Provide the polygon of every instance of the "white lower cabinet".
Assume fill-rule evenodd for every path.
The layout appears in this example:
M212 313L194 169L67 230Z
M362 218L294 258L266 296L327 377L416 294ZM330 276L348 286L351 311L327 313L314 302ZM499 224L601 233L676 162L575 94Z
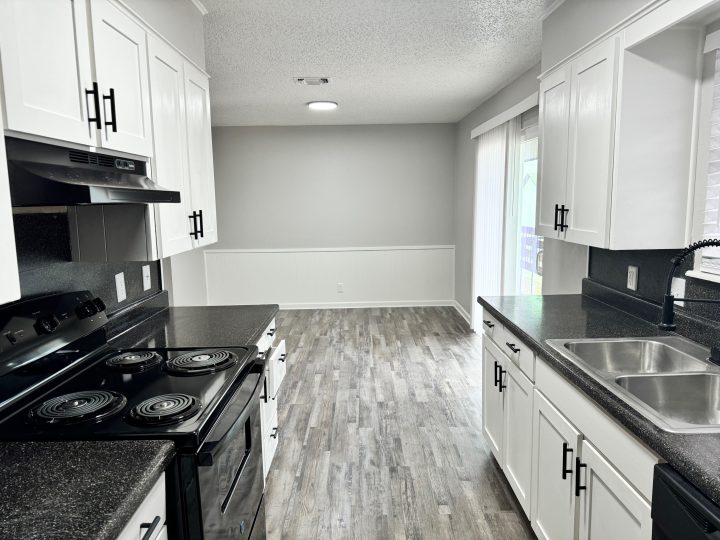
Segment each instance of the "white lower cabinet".
M163 473L146 497L132 516L117 538L117 540L158 540L167 539L166 520L166 497L165 474Z
M652 522L650 505L599 452L589 441L583 441L581 451L580 477L579 506L579 540L621 539L626 540L644 540L651 537Z
M274 341L276 330L276 324L274 319L264 331L257 344L260 353L265 359L265 386L262 393L260 406L261 414L261 430L263 457L263 467L264 479L266 479L269 472L278 446L280 434L280 428L278 420L278 402L281 395L280 388L285 375L287 354L284 340L275 346Z
M575 470L575 461L581 441L581 435L539 391L535 390L533 414L532 475L532 497L531 524L534 532L540 540L567 540L575 537L577 520L577 508L574 490Z
M507 331L498 336L483 335L483 430L486 440L538 538L542 540L647 540L651 538L651 504L653 471L659 457L613 420L586 396L538 357L521 370L518 354L509 357L497 338L509 336ZM517 348L528 347L513 337ZM525 372L534 373L534 381Z

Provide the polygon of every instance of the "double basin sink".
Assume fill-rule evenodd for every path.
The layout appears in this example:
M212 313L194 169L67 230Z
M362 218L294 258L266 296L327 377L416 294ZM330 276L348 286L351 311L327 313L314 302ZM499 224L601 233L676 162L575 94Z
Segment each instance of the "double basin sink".
M720 366L707 361L709 350L691 341L675 336L647 338L548 340L549 345L601 383L608 389L662 429L674 432L711 432L720 431Z

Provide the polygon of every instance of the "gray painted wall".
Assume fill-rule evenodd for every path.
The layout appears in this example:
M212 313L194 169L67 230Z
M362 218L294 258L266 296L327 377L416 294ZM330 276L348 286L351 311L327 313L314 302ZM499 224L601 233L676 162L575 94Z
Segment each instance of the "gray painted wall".
M483 103L461 121L456 127L455 185L454 190L454 234L456 249L455 278L455 291L456 299L469 314L472 308L472 276L473 240L476 154L476 141L471 140L470 135L472 129L512 107L538 90L539 86L537 78L540 72L540 64L537 64Z
M638 10L655 0L566 0L543 21L542 34L542 70L548 69Z
M285 127L215 127L213 137L219 241L213 248L299 248L452 244L454 237L452 223L455 126L447 124L415 125L321 126Z
M205 57L203 23L203 16L190 0L123 0L125 4L133 10L159 33L201 67L205 68Z

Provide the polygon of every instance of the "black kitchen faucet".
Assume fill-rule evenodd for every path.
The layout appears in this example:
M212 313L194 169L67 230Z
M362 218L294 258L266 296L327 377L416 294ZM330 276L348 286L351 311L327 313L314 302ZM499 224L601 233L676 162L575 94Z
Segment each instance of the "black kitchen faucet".
M674 322L674 303L677 301L690 302L715 303L720 303L720 299L713 300L707 299L675 298L672 292L672 281L678 267L686 260L687 256L699 249L712 246L720 246L720 239L707 239L692 244L684 249L671 259L672 266L668 275L666 292L663 299L662 316L661 322L658 325L660 329L671 331L676 329Z

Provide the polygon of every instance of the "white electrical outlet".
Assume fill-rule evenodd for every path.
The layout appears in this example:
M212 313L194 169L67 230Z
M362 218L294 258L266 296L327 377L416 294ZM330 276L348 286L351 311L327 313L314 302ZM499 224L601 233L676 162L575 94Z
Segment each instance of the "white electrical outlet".
M143 290L146 291L150 289L152 285L150 269L150 265L145 265L142 267L143 285Z
M342 282L338 282L337 285L337 293L344 293L344 285Z
M117 296L117 302L123 302L127 298L125 281L124 274L122 272L115 275L116 290Z
M671 289L671 293L674 297L679 298L685 297L686 280L684 278L674 277L672 281ZM684 307L685 303L681 301L674 304L677 306Z
M634 291L637 291L638 275L638 267L630 265L628 266L627 281L627 288Z

